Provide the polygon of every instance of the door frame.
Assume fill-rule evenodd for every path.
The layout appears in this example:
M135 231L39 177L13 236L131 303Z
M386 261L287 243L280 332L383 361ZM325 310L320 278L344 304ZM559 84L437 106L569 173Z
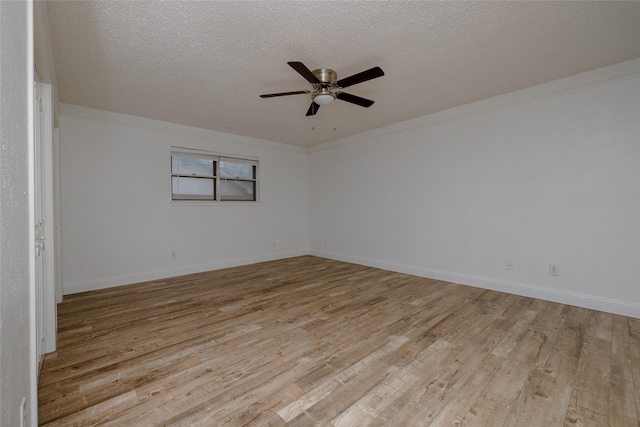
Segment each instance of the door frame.
M41 230L36 229L36 238L39 230L44 239L40 244L42 268L42 283L36 282L37 290L36 295L41 294L39 315L42 323L38 326L40 350L39 357L39 365L41 365L44 354L55 351L56 347L57 318L56 273L55 255L56 243L55 235L54 176L53 115L53 90L50 84L35 82L35 100L36 104L34 112L35 125L40 128L35 130L34 153L35 166L34 175L36 189L33 195L41 200L35 200L35 223ZM39 249L36 247L36 256Z

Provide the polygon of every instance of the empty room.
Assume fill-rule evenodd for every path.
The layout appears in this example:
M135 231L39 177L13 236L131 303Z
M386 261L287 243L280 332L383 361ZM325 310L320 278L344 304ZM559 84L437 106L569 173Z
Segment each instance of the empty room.
M0 2L1 83L0 296L1 426L615 426L640 426L640 2L308 1L142 1L44 1Z

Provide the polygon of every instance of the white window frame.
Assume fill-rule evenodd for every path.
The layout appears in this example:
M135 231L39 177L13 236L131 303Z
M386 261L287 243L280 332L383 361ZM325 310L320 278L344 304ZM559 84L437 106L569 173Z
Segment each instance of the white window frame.
M260 198L259 159L234 155L223 154L179 147L171 147L170 160L170 200L172 205L200 205L223 204L227 205L232 204L239 204L243 205L260 203ZM214 181L214 199L187 199L183 198L177 199L173 199L173 178L177 176L189 177L190 175L181 174L173 172L172 160L173 156L194 157L205 158L214 162L215 166L214 175L203 177ZM232 200L221 200L221 185L223 180L253 182L254 184L254 200L244 200L240 199ZM255 174L255 178L225 177L221 175L220 166L220 162L239 163L249 164L254 166Z

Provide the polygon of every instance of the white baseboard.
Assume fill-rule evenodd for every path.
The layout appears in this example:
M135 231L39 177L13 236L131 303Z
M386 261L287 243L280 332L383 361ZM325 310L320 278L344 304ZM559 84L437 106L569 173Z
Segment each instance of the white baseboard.
M322 251L311 250L308 254L320 257L398 272L428 278L471 286L539 299L631 317L640 318L640 304L632 303L625 301L611 299L585 294L546 288L538 286L520 283L443 271L364 258Z
M65 295L131 284L208 271L306 255L310 255L418 276L513 294L622 315L636 318L640 318L640 305L633 303L585 294L546 288L532 285L431 269L415 266L400 264L330 252L312 250L310 251L294 251L236 259L198 265L194 265L143 273L110 277L87 281L64 284L64 291Z
M125 285L161 279L177 276L197 273L269 261L288 258L305 255L308 255L308 251L299 251L283 252L244 258L228 260L211 263L196 265L178 267L174 268L149 272L115 276L85 281L81 281L63 284L64 294L66 295L108 288Z

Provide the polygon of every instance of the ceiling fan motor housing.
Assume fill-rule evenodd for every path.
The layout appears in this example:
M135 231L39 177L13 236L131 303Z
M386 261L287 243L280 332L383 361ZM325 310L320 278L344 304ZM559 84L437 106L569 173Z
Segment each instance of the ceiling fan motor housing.
M312 73L317 77L320 83L314 83L313 85L315 90L312 94L312 98L315 103L319 105L327 105L333 101L336 97L332 90L337 88L336 82L337 80L337 75L335 71L327 68L322 68L313 71Z
M321 68L313 71L312 73L317 77L320 82L325 83L335 84L337 80L337 75L335 71L331 69L325 68Z

